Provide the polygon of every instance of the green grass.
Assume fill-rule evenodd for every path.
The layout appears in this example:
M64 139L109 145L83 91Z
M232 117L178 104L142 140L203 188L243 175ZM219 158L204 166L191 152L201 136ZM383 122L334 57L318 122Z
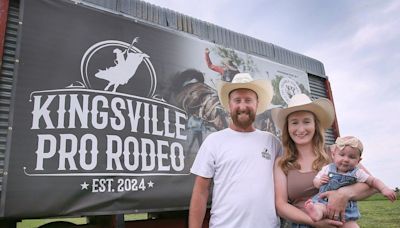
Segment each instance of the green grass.
M51 222L60 221L65 221L73 223L77 225L84 224L86 224L86 218L82 218L84 217L80 218L62 218L44 219L32 219L22 220L22 221L17 223L17 228L36 228L40 226Z
M392 203L380 194L376 194L365 200L358 202L361 215L361 217L358 221L359 226L363 228L374 228L378 227L385 228L396 228L400 227L400 204L399 193L396 201Z
M87 224L87 220L85 216L80 218L62 218L42 219L32 219L22 220L21 222L17 223L17 228L36 228L40 226L51 222L60 221L65 221L73 223L77 225L86 224ZM142 213L140 214L130 214L124 215L124 220L127 221L140 220L147 219L148 217L147 213Z
M145 220L148 219L148 214L146 213L143 213L139 214L130 214L124 215L124 220L127 221L141 220Z

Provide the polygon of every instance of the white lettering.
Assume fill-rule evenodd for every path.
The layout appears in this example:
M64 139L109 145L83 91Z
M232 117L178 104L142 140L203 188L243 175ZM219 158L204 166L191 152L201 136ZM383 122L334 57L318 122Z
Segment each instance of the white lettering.
M138 169L139 165L139 158L140 154L139 149L139 144L137 139L131 136L130 136L126 138L124 142L124 153L123 151L124 159L124 164L126 168L130 171L134 171ZM130 163L131 159L131 152L132 154L132 163ZM134 146L133 147L131 151L130 145Z
M71 134L61 134L60 137L60 142L59 157L60 155L59 162L59 166L58 170L66 170L65 164L67 160L69 165L71 171L72 170L77 170L76 163L75 165L74 157L77 152L77 137ZM68 152L67 148L70 148Z
M91 109L92 117L92 125L97 129L103 129L107 127L108 121L107 123L108 113L106 112L99 112L98 109L98 103L101 102L102 104L101 108L108 108L108 106L107 99L103 96L95 96L92 101L92 111ZM98 122L98 120L100 118L101 122ZM98 117L98 112L99 114L99 118Z
M123 170L119 159L123 151L122 150L122 143L121 138L115 135L107 135L107 148L106 152L107 156L107 166L106 170L113 170L113 160L117 168L117 170ZM117 150L113 150L114 146L114 144L116 145L115 148Z
M186 115L184 113L176 112L175 113L176 119L175 123L176 133L176 137L177 139L181 139L186 140L187 136L181 134L181 130L184 131L185 129L185 124L182 124L181 119L187 119Z
M142 171L150 171L155 169L155 156L156 158L155 151L155 147L153 142L149 139L142 138L141 140L142 146L141 157L142 155ZM150 148L149 149L149 150L146 149Z
M43 165L43 163L44 159L48 159L53 157L55 155L56 151L56 138L53 136L49 134L41 134L43 135L38 135L38 147L35 153L37 154L36 166L35 170L44 170ZM45 148L46 142L48 142L49 149L46 153L45 151Z
M118 131L127 130L131 132L140 132L145 134L186 140L187 136L183 134L185 131L185 123L187 118L185 113L165 107L163 104L156 104L146 103L139 101L134 102L130 99L125 99L122 97L112 97L108 98L101 95L92 96L89 94L58 94L60 95L33 96L34 103L31 129L55 129L52 119L57 120L56 129L72 129L79 128L86 129L90 128L101 129L111 128ZM42 118L44 124L41 124ZM131 122L128 125L127 121Z
M83 103L81 107L78 98L78 94L71 94L70 97L71 97L69 115L70 113L69 124L69 128L75 128L75 115L77 114L79 118L81 124L81 128L88 128L87 122L87 118L89 111L88 106L89 100L88 102L89 97L90 96L86 94L82 95L83 97Z
M131 126L131 131L133 132L137 132L138 130L138 124L140 117L140 113L142 102L138 101L136 103L135 114L133 114L132 100L128 100L128 117L130 118Z
M57 112L58 114L58 123L57 128L59 129L63 129L64 127L64 117L66 112L65 107L65 95L61 94L63 95L59 95L60 99L59 100L59 107Z
M168 147L168 142L160 140L157 140L157 144L158 168L159 171L170 171L170 167L169 165L165 165L163 164L163 160L168 160L168 155L168 151L165 151L164 152L163 147Z
M79 151L80 157L80 166L85 170L93 170L97 165L97 156L99 152L97 148L98 146L97 138L94 135L90 134L86 134L84 135L83 135L80 141L80 147ZM87 152L87 144L90 143L91 145L90 156L91 154L91 159L89 163L86 162Z
M124 129L125 125L125 119L121 112L118 108L118 105L121 109L125 109L125 105L124 100L118 97L115 98L111 100L111 107L116 117L117 118L111 117L110 119L111 125L114 130L120 130ZM117 120L118 118L119 123L118 125Z
M175 142L171 144L170 154L171 164L171 165L175 171L182 171L184 168L184 159L183 148L181 144ZM178 152L178 156L175 155L175 152ZM177 161L179 161L179 164L177 164ZM179 159L176 159L177 158Z
M33 116L32 121L32 125L31 129L39 129L39 121L42 116L46 124L46 129L53 129L54 127L50 118L50 112L48 108L55 97L57 95L49 95L43 106L40 106L41 100L41 96L34 96L34 109L32 112Z

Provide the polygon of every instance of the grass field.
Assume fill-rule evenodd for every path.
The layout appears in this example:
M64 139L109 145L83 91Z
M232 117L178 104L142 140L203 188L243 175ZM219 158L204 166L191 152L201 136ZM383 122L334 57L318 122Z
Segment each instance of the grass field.
M38 219L22 220L21 222L17 223L17 228L36 228L40 226L51 222L60 221L67 221L78 225L82 224L86 224L86 218L67 218L65 219Z
M360 211L362 217L358 220L358 224L363 228L374 228L378 227L383 228L396 228L400 227L400 204L399 193L396 201L392 203L381 195L377 194L367 199L359 202L358 203Z
M65 221L73 223L79 225L83 224L87 224L87 220L84 216L79 218L62 218L56 219L58 218L52 219L38 219L24 220L18 223L17 224L17 228L36 228L40 226L51 222L60 221ZM147 213L143 213L141 214L135 214L125 215L124 218L125 221L138 220L148 219L147 218Z
M381 194L377 194L367 199L358 202L360 210L362 216L358 223L362 228L396 228L400 227L400 196L398 193L398 199L393 204L385 198ZM41 225L54 221L54 219L42 219L38 220L24 220L17 224L17 228L35 228ZM56 221L68 221L72 222L76 224L86 224L86 218L74 218L72 219L56 219ZM137 215L126 215L125 220L145 219L146 214L139 214Z

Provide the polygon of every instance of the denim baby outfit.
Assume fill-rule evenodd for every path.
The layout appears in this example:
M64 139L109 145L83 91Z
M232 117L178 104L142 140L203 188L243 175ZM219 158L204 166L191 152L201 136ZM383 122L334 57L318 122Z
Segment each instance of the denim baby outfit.
M313 228L311 226L303 224L299 224L293 223L291 224L291 228Z
M329 166L329 171L328 175L329 179L330 179L328 183L321 186L318 194L312 197L313 203L322 203L326 205L328 201L326 198L322 199L319 198L319 194L327 191L336 190L342 187L353 184L357 182L357 178L355 177L356 173L359 168L357 167L350 171L345 174L341 174L337 173L337 169L335 164L331 163ZM358 207L356 201L349 201L346 207L345 212L345 221L355 220L359 219L360 215Z

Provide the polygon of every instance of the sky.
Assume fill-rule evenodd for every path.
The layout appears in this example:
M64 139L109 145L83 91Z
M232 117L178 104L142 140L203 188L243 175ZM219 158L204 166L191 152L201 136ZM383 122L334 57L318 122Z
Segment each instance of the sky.
M400 187L400 134L400 1L394 0L339 0L331 1L315 0L289 1L251 0L247 1L239 0L144 0L147 2L238 32L316 59L324 64L326 74L331 84L339 127L340 136L353 135L359 138L364 144L364 150L362 163L372 174L380 179L391 188Z

